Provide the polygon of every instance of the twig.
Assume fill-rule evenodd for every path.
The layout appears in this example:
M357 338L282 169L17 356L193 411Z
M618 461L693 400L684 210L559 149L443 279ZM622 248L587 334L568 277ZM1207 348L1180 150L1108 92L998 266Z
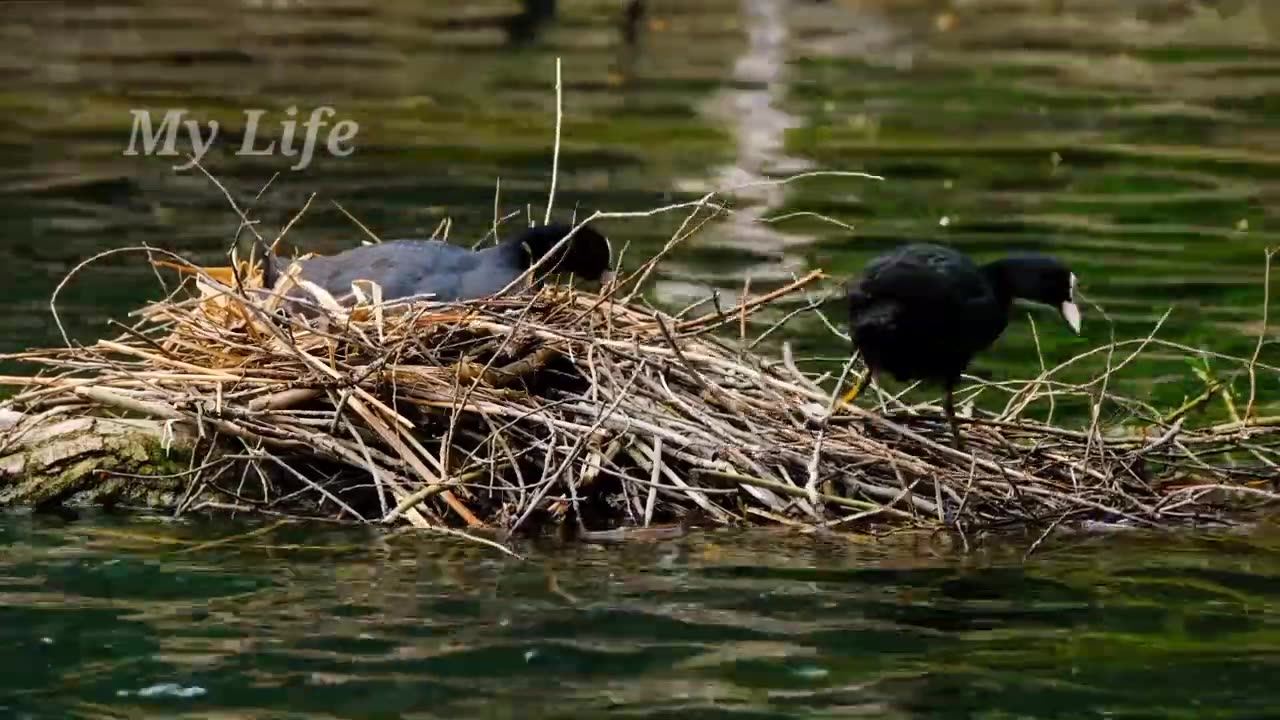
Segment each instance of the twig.
M556 77L555 81L556 103L556 113L554 146L549 194L544 220L544 225L550 225L554 203L558 173L559 162L563 108L561 57L556 57Z

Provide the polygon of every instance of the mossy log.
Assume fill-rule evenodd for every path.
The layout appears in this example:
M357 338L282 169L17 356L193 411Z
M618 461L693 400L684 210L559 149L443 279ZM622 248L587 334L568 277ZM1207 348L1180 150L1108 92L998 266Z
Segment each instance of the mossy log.
M126 504L156 508L176 508L186 488L186 477L197 438L185 425L154 420L98 417L20 416L12 414L0 420L0 506L35 507Z

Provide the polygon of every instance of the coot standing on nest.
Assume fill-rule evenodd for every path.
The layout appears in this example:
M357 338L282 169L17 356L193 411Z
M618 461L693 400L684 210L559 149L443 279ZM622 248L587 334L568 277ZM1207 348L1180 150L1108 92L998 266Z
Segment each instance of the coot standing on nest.
M990 346L1007 327L1013 299L1019 298L1055 306L1077 335L1080 331L1081 316L1075 301L1076 276L1057 259L1037 254L1011 256L979 266L957 250L923 243L906 245L875 258L867 266L861 279L848 290L850 333L854 347L862 355L868 370L842 401L850 404L880 372L887 371L900 381L922 380L939 383L945 388L944 409L957 448L964 448L954 413L953 390L974 355Z
M551 224L531 228L495 246L474 250L436 240L401 239L353 248L331 256L318 256L299 261L301 278L314 283L336 297L350 293L353 280L370 280L380 285L384 302L425 294L438 301L456 301L480 298L497 293L546 256L573 230L572 226ZM553 273L569 273L588 281L609 282L612 278L610 244L606 237L593 228L584 225L532 273L539 277ZM267 252L264 286L273 288L280 271L280 261ZM295 298L306 297L306 290L294 288L287 294Z

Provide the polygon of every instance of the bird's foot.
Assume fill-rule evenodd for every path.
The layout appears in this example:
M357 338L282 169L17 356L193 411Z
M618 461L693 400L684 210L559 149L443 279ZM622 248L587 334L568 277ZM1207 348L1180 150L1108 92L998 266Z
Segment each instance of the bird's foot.
M965 444L960 433L959 423L956 416L954 404L954 398L952 386L948 385L945 392L943 408L945 417L948 423L951 432L953 448L960 452L966 452Z
M873 374L869 369L859 379L852 389L839 399L839 406L851 406L856 399L861 393L871 382Z
M967 446L960 431L959 424L952 419L950 423L951 444L954 449L963 453L968 453Z

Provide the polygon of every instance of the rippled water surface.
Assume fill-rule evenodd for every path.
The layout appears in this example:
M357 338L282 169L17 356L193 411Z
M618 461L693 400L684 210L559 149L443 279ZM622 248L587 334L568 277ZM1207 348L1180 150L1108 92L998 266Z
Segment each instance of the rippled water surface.
M88 516L77 522L12 517L0 524L0 636L7 651L0 663L0 716L19 718L213 717L336 718L841 717L938 718L985 717L1269 717L1280 710L1274 675L1280 668L1280 570L1274 533L1193 540L1162 537L1061 537L1021 560L1030 538L963 555L925 538L854 542L762 533L708 533L681 540L620 546L522 547L523 562L468 543L370 532L195 524Z
M334 252L363 237L347 213L384 238L436 233L470 244L504 217L503 232L546 209L555 123L555 60L562 58L565 113L555 212L634 211L690 199L715 189L822 168L877 173L886 180L823 177L733 193L733 213L675 249L655 274L650 300L674 308L716 291L731 303L749 274L754 292L822 267L834 288L874 253L909 238L950 242L984 259L1014 249L1042 248L1070 260L1090 301L1082 337L1071 337L1051 314L1034 311L1036 335L1024 317L971 370L984 378L1025 378L1109 340L1141 337L1280 365L1272 318L1264 325L1265 247L1280 245L1280 4L1266 0L484 0L453 3L364 0L44 1L0 3L0 353L63 341L48 309L50 294L71 268L98 251L147 244L219 265L239 222L220 189L177 157L126 156L134 110L180 110L223 131L202 163L272 235L311 202L286 239L302 251ZM963 555L919 539L882 544L763 535L702 535L669 544L525 548L525 563L452 540L288 527L212 546L251 527L89 517L74 523L10 515L0 526L0 718L890 717L1270 717L1278 712L1275 543L1270 534L1230 539L1111 536L1056 540L1023 563L1027 537ZM107 256L73 277L57 299L69 338L90 341L163 288L140 254ZM281 141L281 121L324 104L360 126L350 157L319 154L295 172L296 157L238 155L248 110L264 110L261 139ZM1153 345L1109 380L1109 389L1172 408L1232 367L1219 359L1192 368L1173 345ZM604 223L630 268L663 245L684 216L668 215ZM804 358L838 358L846 349L817 320L799 318L785 332ZM1107 359L1102 353L1072 367L1064 377L1092 377ZM1275 408L1280 389L1262 381L1258 403Z

